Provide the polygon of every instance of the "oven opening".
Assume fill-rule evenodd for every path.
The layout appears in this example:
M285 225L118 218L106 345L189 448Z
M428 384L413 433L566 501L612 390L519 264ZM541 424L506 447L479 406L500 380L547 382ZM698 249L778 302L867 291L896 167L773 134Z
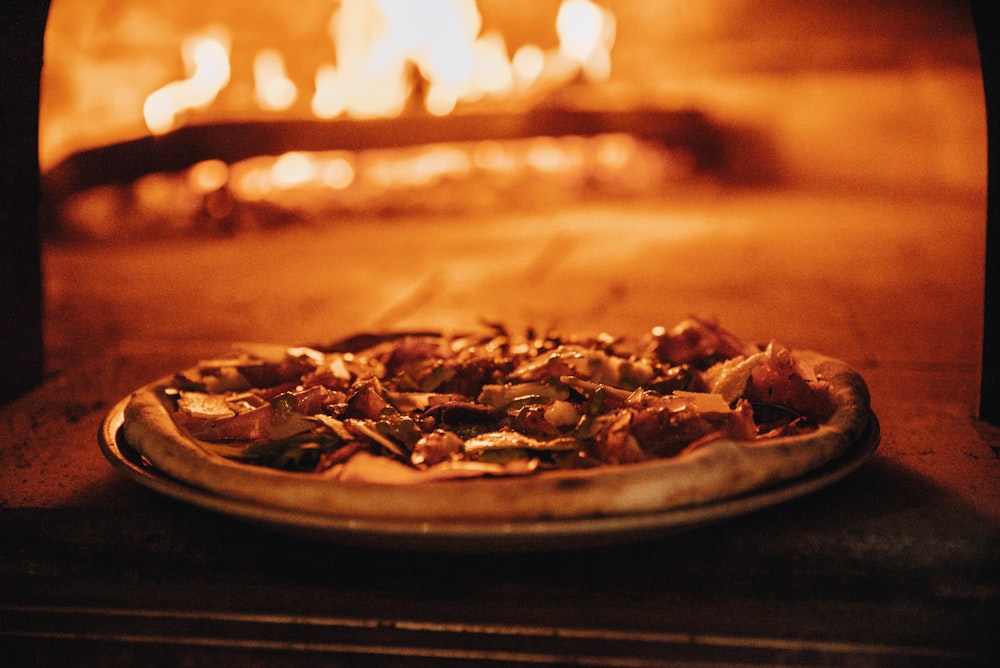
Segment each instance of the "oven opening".
M446 324L484 315L545 326L546 304L563 304L559 326L608 328L654 305L663 314L714 313L754 338L781 321L808 342L872 366L883 363L871 342L887 333L865 330L865 308L880 303L908 318L912 309L885 297L902 289L945 302L952 288L929 292L916 272L899 279L881 270L887 263L905 263L911 249L949 234L923 219L956 220L978 215L985 200L986 150L979 53L969 8L961 2L872 7L867 3L706 2L702 3L602 0L392 2L379 0L296 2L295 12L269 2L53 1L44 15L44 55L37 120L41 197L39 235L51 258L160 243L211 244L295 229L331 235L366 228L373 246L381 235L409 230L427 246L449 247L456 270L414 288L401 276L380 276L397 293L373 295L376 315L357 326ZM982 220L975 231L956 232L952 250L928 258L928 272L950 267L962 307L951 328L982 329ZM49 341L49 365L63 366L76 346L137 344L149 330L127 322L105 327L77 312L85 325ZM513 231L497 248L539 247L518 266L546 267L544 280L508 273L484 241L480 249L456 239L456 230ZM215 335L312 338L321 325L315 314L293 327L282 305L242 333L236 321L220 325ZM834 311L801 297L802 291L844 290L838 270L869 292ZM49 275L48 311L75 314L73 277ZM164 288L133 288L139 320L154 312ZM964 340L954 355L961 365L980 366L981 341ZM332 306L318 288L289 286L301 301ZM488 285L491 312L469 315ZM889 256L871 251L880 236L895 244ZM396 317L416 301L427 307L422 316ZM189 333L166 325L156 336L176 338ZM607 280L588 287L588 276L606 270ZM856 220L857 235L844 232L843 220ZM492 275L467 276L495 264Z
M157 665L342 663L443 665L467 657L494 662L717 665L864 664L995 665L1000 595L1000 270L996 180L996 37L991 0L74 0L0 0L0 618L0 645L39 664L115 665L150 656ZM398 331L473 335L393 337Z

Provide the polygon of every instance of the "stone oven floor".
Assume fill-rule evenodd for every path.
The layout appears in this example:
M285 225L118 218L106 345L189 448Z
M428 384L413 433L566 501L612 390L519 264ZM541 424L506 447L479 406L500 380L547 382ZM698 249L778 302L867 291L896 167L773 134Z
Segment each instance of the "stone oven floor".
M345 220L223 237L150 243L50 246L44 251L48 369L45 384L0 411L0 643L51 659L71 650L85 663L153 655L188 661L235 657L253 664L391 656L510 658L566 655L627 659L901 665L990 663L998 648L994 630L1000 609L1000 430L976 420L981 342L985 203L980 198L707 189L670 202L631 203L464 219ZM883 433L879 450L857 473L826 489L789 503L709 526L636 544L543 554L445 555L345 547L272 533L166 499L124 478L103 458L96 441L101 420L128 391L243 340L310 343L372 328L467 328L486 318L524 327L633 334L678 321L691 312L711 316L747 339L813 349L847 360L866 376ZM525 628L552 634L548 646ZM138 629L122 621L130 616L144 620ZM413 637L414 624L433 631Z

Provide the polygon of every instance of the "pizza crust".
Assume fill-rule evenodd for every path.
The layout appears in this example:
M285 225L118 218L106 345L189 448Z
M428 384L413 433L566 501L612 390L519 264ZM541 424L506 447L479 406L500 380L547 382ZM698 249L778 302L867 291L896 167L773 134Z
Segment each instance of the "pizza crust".
M408 483L343 481L324 474L294 473L237 463L205 450L175 424L161 397L167 381L158 382L136 391L125 406L124 439L162 472L175 479L226 498L245 501L264 507L335 517L367 519L521 521L609 516L663 511L728 498L805 475L841 455L864 433L870 414L870 392L859 374L843 362L811 352L797 351L796 355L813 366L819 375L830 383L836 410L828 422L812 433L755 442L716 440L680 457L622 465L608 465L590 469L545 471L522 476Z

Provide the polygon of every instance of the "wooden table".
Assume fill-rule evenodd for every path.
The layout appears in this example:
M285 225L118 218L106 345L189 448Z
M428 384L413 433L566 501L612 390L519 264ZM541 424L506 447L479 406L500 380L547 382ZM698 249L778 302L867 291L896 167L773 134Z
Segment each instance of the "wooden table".
M996 658L1000 595L1000 431L975 419L982 325L983 198L729 190L707 187L669 200L465 218L335 221L221 238L122 245L49 246L45 250L48 374L43 386L0 411L0 649L31 664L144 665L366 665L577 662L607 665L826 664L871 665L988 665ZM459 554L348 546L264 529L158 495L121 475L101 456L96 437L103 418L128 391L243 339L313 342L372 327L467 327L481 317L525 325L637 334L656 324L670 325L692 311L713 316L747 339L816 349L852 362L868 380L883 434L879 449L856 474L802 499L696 529L623 544L527 553Z

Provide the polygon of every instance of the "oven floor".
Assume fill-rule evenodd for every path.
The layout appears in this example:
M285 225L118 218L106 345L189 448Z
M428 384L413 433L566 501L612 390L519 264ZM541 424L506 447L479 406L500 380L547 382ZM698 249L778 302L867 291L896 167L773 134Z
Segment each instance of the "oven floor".
M468 329L483 321L501 321L513 326L638 335L657 325L672 325L691 313L713 317L746 340L765 342L773 338L790 347L814 349L849 362L866 375L886 431L883 453L896 447L896 419L932 424L946 413L967 423L977 406L983 288L984 204L979 200L869 196L834 197L809 193L709 190L683 201L582 208L578 210L485 218L336 221L225 238L164 243L49 248L45 256L49 374L70 383L79 364L114 365L95 372L115 382L119 395L198 359L223 353L232 341L321 342L367 329ZM955 470L974 478L994 464L987 448L943 464L929 445L903 448L910 464L921 470ZM971 490L961 493L989 514L1000 518L1000 503Z
M677 200L460 219L343 220L222 238L139 244L47 247L45 252L48 370L45 385L0 411L0 526L5 537L0 556L0 620L20 619L15 641L40 651L44 633L63 633L59 615L75 617L84 630L62 637L88 656L98 642L126 653L137 647L106 631L107 611L136 608L307 615L382 623L387 637L363 636L357 643L401 643L401 622L507 625L604 630L584 650L621 642L618 658L651 653L712 648L711 660L899 665L988 662L998 648L993 633L1000 605L996 555L1000 544L1000 431L976 420L983 290L984 202L980 195L948 197L706 189ZM868 379L883 432L880 448L859 472L820 493L736 520L636 545L543 555L403 555L277 537L159 497L123 478L102 457L95 438L104 415L130 390L243 340L311 343L362 330L390 328L467 328L485 319L526 327L638 334L657 324L670 325L692 312L713 317L746 339L814 349L851 362ZM171 629L156 621L156 630L198 659L210 651L194 642L196 623L177 616ZM609 634L614 629L648 631L643 638Z

